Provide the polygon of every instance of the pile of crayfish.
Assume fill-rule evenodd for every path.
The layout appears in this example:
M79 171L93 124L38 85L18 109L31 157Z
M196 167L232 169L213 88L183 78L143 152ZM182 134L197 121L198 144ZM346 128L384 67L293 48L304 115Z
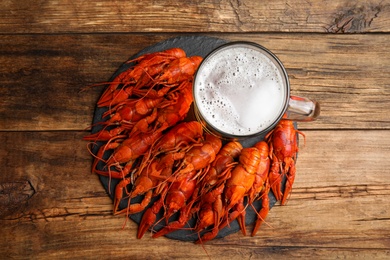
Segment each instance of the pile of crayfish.
M252 147L244 147L237 141L222 141L219 137L203 131L202 125L196 121L184 121L193 101L192 90L193 76L203 58L197 56L187 57L184 51L178 48L147 54L128 61L132 65L109 82L96 106L107 109L99 123L98 131L83 138L91 142L88 147L94 157L92 172L119 180L114 192L114 214L127 216L144 211L139 227L137 237L141 238L149 229L153 231L153 237L158 237L183 228L191 218L196 218L196 225L191 229L198 234L198 242L204 242L215 238L220 230L230 225L232 221L237 220L244 235L246 234L245 219L246 207L253 207L257 215L251 235L254 236L264 222L269 210L269 195L270 190L283 206L287 201L294 181L296 156L298 151L297 138L299 132L295 129L292 121L282 120L267 136ZM154 227L160 221L165 222L164 227L155 232ZM261 201L261 208L257 210L252 206L255 201ZM119 208L122 200L128 200L127 208ZM130 203L132 199L141 196L142 200L136 203ZM91 149L95 144L98 148L94 154ZM162 212L164 217L157 219L157 215Z

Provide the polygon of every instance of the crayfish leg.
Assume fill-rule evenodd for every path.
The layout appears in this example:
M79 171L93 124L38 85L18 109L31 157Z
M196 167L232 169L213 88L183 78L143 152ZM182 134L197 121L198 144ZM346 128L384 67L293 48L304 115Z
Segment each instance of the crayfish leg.
M219 226L218 229L221 230L227 226L231 224L230 223L236 219L237 219L238 223L243 234L244 235L246 235L245 221L245 217L246 213L245 208L243 202L244 199L243 198L239 200L239 202L232 208L234 208L232 212L226 214L228 215L224 217L224 219Z
M192 203L191 203L184 208L180 210L180 215L178 220L173 222L171 222L156 233L152 235L153 238L157 238L164 235L168 234L179 229L183 228L187 222L190 218L191 217L191 213Z
M283 191L283 196L281 201L281 205L285 205L290 194L291 194L292 188L295 178L295 174L296 170L294 161L293 160L287 173L287 178L284 193Z
M275 157L274 157L269 174L268 179L269 177L269 183L272 191L277 201L281 201L283 196L281 189L282 176L280 172L280 164L277 158Z
M119 205L121 201L123 196L123 192L127 185L131 183L131 179L129 178L124 178L126 179L122 179L116 186L115 189L114 206L114 215L117 214L118 214ZM128 193L126 189L125 192Z
M257 214L257 219L253 228L251 235L252 237L255 236L261 225L264 223L267 216L269 212L269 199L268 194L270 190L270 188L268 183L267 181L265 188L262 193L261 199L262 199L261 209L260 210Z
M128 207L119 211L117 211L113 214L115 215L119 215L124 214L129 215L141 212L142 211L148 206L151 201L153 193L153 192L154 191L151 190L147 191L144 197L140 203L131 204L131 197L129 198Z
M236 217L237 219L237 221L244 236L246 236L246 232L245 221L246 212L243 200L245 200L242 198L237 204L235 207L235 211L232 212L229 217L230 218L229 220L230 224Z
M196 244L200 244L211 240L215 238L218 235L219 229L217 225L215 226L208 232L203 235L202 236L202 237L195 241Z

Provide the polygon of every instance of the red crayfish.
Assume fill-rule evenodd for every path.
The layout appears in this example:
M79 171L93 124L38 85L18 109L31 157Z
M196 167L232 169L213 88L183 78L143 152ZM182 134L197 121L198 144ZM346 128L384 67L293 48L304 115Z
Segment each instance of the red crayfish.
M298 150L297 133L305 137L303 133L295 129L292 121L282 119L273 131L268 134L267 139L270 146L270 154L272 162L270 177L270 182L271 188L277 200L281 200L281 205L285 205L288 197L292 189L295 177L295 163ZM284 176L288 177L285 186L283 193L281 189L282 177Z

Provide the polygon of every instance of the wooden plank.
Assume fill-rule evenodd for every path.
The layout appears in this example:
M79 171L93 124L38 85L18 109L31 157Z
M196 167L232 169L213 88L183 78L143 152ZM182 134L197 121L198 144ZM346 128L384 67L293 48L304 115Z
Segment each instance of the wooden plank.
M372 185L381 185L386 184L387 175L389 171L388 152L390 149L390 131L363 130L359 131L304 131L306 138L306 145L300 136L300 149L297 167L297 171L301 173L296 180L297 186L306 187L316 187L321 188L324 183L330 187L345 185L345 190L325 190L322 192L339 192L341 196L356 192L365 187L358 187L365 184ZM374 192L375 188L373 190L365 192ZM319 179L323 184L318 183ZM314 192L320 192L319 189Z
M98 86L87 92L80 92L87 86L97 83L107 81L123 62L131 56L150 44L156 43L164 38L160 36L154 37L126 36L106 34L108 35L65 35L1 36L0 41L3 48L0 57L0 61L3 65L0 69L0 96L8 98L1 103L0 113L3 117L0 124L2 129L13 130L23 130L84 129L90 125L95 104L103 88Z
M0 96L5 97L0 104L0 130L18 131L31 130L83 130L91 124L95 104L104 86L92 88L84 92L79 92L86 86L108 80L121 64L134 54L146 47L161 41L176 36L168 34L147 35L133 34L108 34L82 35L0 35L0 45L4 47L0 53ZM390 81L388 70L390 66L389 52L390 46L390 36L386 34L336 35L304 34L251 34L245 35L213 34L212 36L232 40L249 40L263 45L275 53L283 62L289 74L293 94L305 96L316 99L321 103L322 111L320 119L316 122L300 125L305 129L389 129L390 121L388 114L390 110L390 89L388 85Z
M3 1L0 5L1 12L0 33L44 33L123 32L256 32L316 32L323 33L330 32L334 33L389 32L390 24L390 6L388 0L358 1L317 1L313 0L265 1L259 2L255 0L235 1L180 1L180 5L177 1L114 1L104 0L91 3L84 1L42 1L38 2L9 0L11 1Z
M306 131L307 140L305 148L301 150L297 165L297 176L292 196L286 206L276 206L271 210L265 224L256 237L244 237L239 233L208 243L203 247L190 243L171 240L165 238L153 239L147 234L141 241L135 238L137 225L128 220L123 231L124 218L111 216L112 204L95 175L90 174L91 159L82 140L83 132L0 132L0 141L4 149L0 149L0 208L0 224L2 232L0 239L0 254L8 258L34 257L43 258L93 258L97 256L120 257L135 257L140 259L157 258L179 258L198 257L202 259L217 258L228 253L234 259L254 257L279 258L298 256L326 258L342 257L347 258L361 257L387 258L390 253L390 225L388 225L390 204L390 183L387 177L390 161L385 158L390 146L390 131L372 131ZM21 187L19 197L14 194L15 187ZM19 207L8 206L16 200ZM150 250L151 246L160 250Z

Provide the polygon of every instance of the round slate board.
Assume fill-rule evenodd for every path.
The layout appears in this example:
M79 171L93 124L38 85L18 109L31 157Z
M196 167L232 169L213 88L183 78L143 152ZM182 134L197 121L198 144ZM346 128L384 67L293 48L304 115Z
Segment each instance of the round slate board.
M142 50L138 53L129 59L133 59L144 54L161 51L172 48L181 48L186 52L187 56L199 56L204 57L213 50L223 44L228 42L222 39L204 36L182 36L169 39L148 47ZM196 222L195 218L192 218L183 229L167 234L166 237L184 241L194 241L199 238L199 234L192 231L190 228L194 226ZM107 177L99 175L100 181L110 197L113 199L115 188L119 181L115 179L110 179ZM102 129L97 123L104 121L102 118L103 113L108 109L96 107L93 122L92 133L96 133ZM220 230L216 238L221 238L240 230L238 223L235 219L230 225ZM252 207L248 206L246 210L246 225L252 224L258 218ZM249 147L253 145L264 138L261 136L240 141L244 147ZM125 63L124 62L114 74L110 80L114 79L118 74L129 68L133 64ZM130 215L130 218L138 224L140 223L143 213L144 212ZM277 202L272 192L269 192L270 208ZM98 150L103 143L98 141L91 151L96 155ZM165 221L160 221L158 225L153 226L153 230L157 231L164 226ZM192 109L191 108L185 121L195 120ZM126 208L128 204L128 200L122 200L119 206L120 209ZM131 203L139 203L142 199L142 195L131 200ZM254 202L254 206L258 211L261 207L261 200ZM102 170L104 166L102 162L97 165L98 169ZM162 210L157 216L157 221L161 218L163 214ZM104 156L106 160L111 154L107 152ZM155 198L149 206L156 200ZM173 219L178 216L173 216L172 219Z

